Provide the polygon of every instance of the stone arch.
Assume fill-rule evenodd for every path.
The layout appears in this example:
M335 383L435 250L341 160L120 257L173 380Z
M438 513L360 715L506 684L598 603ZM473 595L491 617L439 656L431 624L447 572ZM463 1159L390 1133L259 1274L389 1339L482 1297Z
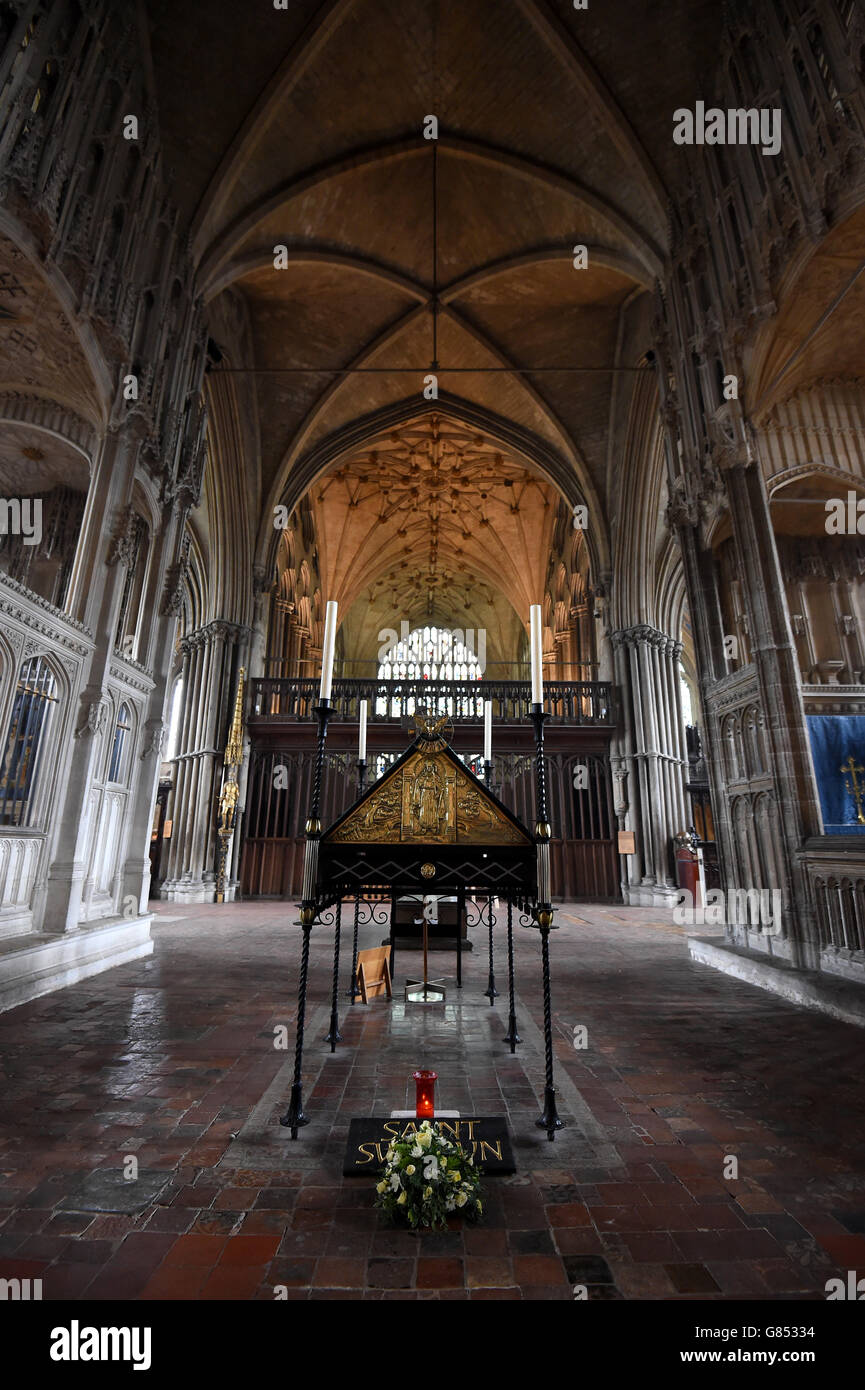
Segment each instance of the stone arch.
M107 420L114 394L113 372L92 324L77 311L76 295L54 261L46 260L30 232L7 210L0 205L0 268L13 276L25 288L24 304L34 303L33 320L38 323L46 366L25 384L9 378L7 390L51 402L57 409L77 414L93 428L101 431Z
M609 548L603 509L585 466L580 459L568 460L536 435L466 400L441 392L437 401L419 403L415 396L379 410L336 431L315 445L288 470L283 461L262 512L256 549L256 560L267 572L271 572L276 544L272 519L276 506L285 505L290 514L313 485L336 463L362 448L379 435L427 415L444 415L479 430L553 485L568 505L587 504L598 523L585 540L594 572L598 572L608 564Z
M784 883L784 874L777 803L772 791L763 791L756 797L754 805L755 840L762 871L762 881L759 887L771 889L781 888Z

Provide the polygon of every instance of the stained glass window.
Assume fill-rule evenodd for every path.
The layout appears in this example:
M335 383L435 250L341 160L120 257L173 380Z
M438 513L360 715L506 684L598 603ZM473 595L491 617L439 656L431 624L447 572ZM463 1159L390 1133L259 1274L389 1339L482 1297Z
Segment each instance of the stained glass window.
M108 777L108 781L113 783L121 780L123 772L124 752L127 736L131 727L130 711L125 701L120 707L115 729Z
M431 626L417 628L396 643L385 653L377 671L380 680L403 679L426 682L479 681L483 674L483 665L464 638L475 635ZM423 703L439 714L472 714L474 703L480 708L480 695L454 695L436 690L434 697ZM376 713L387 715L388 698L383 695L376 700ZM392 712L397 718L402 711L401 701L394 699ZM403 707L411 715L416 707L410 696Z
M32 823L33 797L40 757L45 745L51 710L57 701L57 683L53 671L44 657L32 657L24 662L20 669L0 771L0 825L28 826Z

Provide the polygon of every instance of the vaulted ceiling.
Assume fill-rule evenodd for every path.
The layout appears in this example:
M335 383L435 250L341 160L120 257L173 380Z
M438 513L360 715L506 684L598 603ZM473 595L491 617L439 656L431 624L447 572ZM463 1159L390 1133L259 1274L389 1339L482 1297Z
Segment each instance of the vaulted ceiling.
M413 627L423 623L486 630L489 662L512 659L518 646L522 613L527 612L532 594L542 589L557 507L556 489L523 460L502 449L497 442L440 413L426 413L378 437L334 465L314 486L311 494L322 585L327 595L337 599L345 619L345 651L368 654L380 646L377 634L398 615Z
M458 603L465 584L495 592L499 626L541 597L549 518L556 493L590 505L589 545L597 561L606 548L613 368L636 370L647 343L629 341L622 324L633 300L650 292L666 256L668 191L679 174L671 136L673 109L693 103L712 64L721 22L715 0L674 0L659 7L632 0L577 10L566 0L292 0L286 9L195 0L146 0L163 154L215 325L243 321L244 335L224 348L222 367L253 382L257 458L247 463L259 521L258 561L268 564L273 553L272 508L313 488L323 579L349 606L387 592L412 610ZM478 536L458 557L450 532L468 528L476 498L460 490L457 514L445 507L436 531L411 507L411 450L431 437L433 413L464 441L483 436L481 473L496 454L503 459L489 505L502 513L490 547ZM503 488L531 474L518 522L509 518ZM439 403L424 402L424 380L437 362ZM422 464L417 481L429 507L429 467ZM588 247L588 268L574 268L574 246ZM423 138L428 115L438 118L438 140ZM274 247L285 247L282 269L274 266Z
M30 258L7 237L0 234L0 389L5 392L43 397L67 407L92 424L98 424L102 417L102 404L91 367L71 320L63 311L43 275Z

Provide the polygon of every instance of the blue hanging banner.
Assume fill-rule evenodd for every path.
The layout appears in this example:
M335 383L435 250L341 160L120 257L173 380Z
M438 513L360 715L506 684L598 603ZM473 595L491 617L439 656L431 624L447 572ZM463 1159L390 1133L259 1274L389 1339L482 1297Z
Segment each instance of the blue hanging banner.
M824 824L824 832L828 835L853 835L865 833L865 716L809 715L807 720Z

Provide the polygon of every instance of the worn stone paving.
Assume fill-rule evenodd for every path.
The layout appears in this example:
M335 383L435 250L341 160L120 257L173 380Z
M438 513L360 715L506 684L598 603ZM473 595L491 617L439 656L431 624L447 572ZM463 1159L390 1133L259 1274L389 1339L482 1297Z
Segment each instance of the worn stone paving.
M459 994L451 977L445 1010L405 1010L398 985L420 956L399 954L395 1002L341 1007L342 1043L333 1056L322 1041L328 1025L333 932L315 929L304 1079L309 1124L295 1143L278 1124L290 1089L299 930L290 905L253 903L222 908L165 906L154 928L156 954L0 1016L0 1278L42 1278L45 1299L272 1299L277 1284L293 1299L572 1299L574 1284L585 1284L590 1299L803 1299L824 1297L826 1280L851 1269L865 1276L865 1106L860 1083L865 1035L858 1028L809 1012L690 961L683 932L656 910L581 905L561 907L552 943L558 1103L566 1127L551 1145L535 1126L543 1088L539 943L534 931L516 931L518 1018L523 1042L513 1057L502 1041L507 1015L504 936L496 936L497 1001L488 1004L486 935L477 931ZM348 1119L410 1106L413 1070L421 1064L438 1070L441 1108L508 1116L518 1168L514 1177L489 1179L485 1223L419 1236L391 1228L374 1206L371 1181L341 1176ZM453 959L437 953L433 973L453 976ZM361 945L377 944L382 931L364 928ZM576 1026L587 1028L586 1048L573 1047ZM731 1155L738 1160L738 1179L724 1177ZM273 1045L287 1024L288 1051Z

